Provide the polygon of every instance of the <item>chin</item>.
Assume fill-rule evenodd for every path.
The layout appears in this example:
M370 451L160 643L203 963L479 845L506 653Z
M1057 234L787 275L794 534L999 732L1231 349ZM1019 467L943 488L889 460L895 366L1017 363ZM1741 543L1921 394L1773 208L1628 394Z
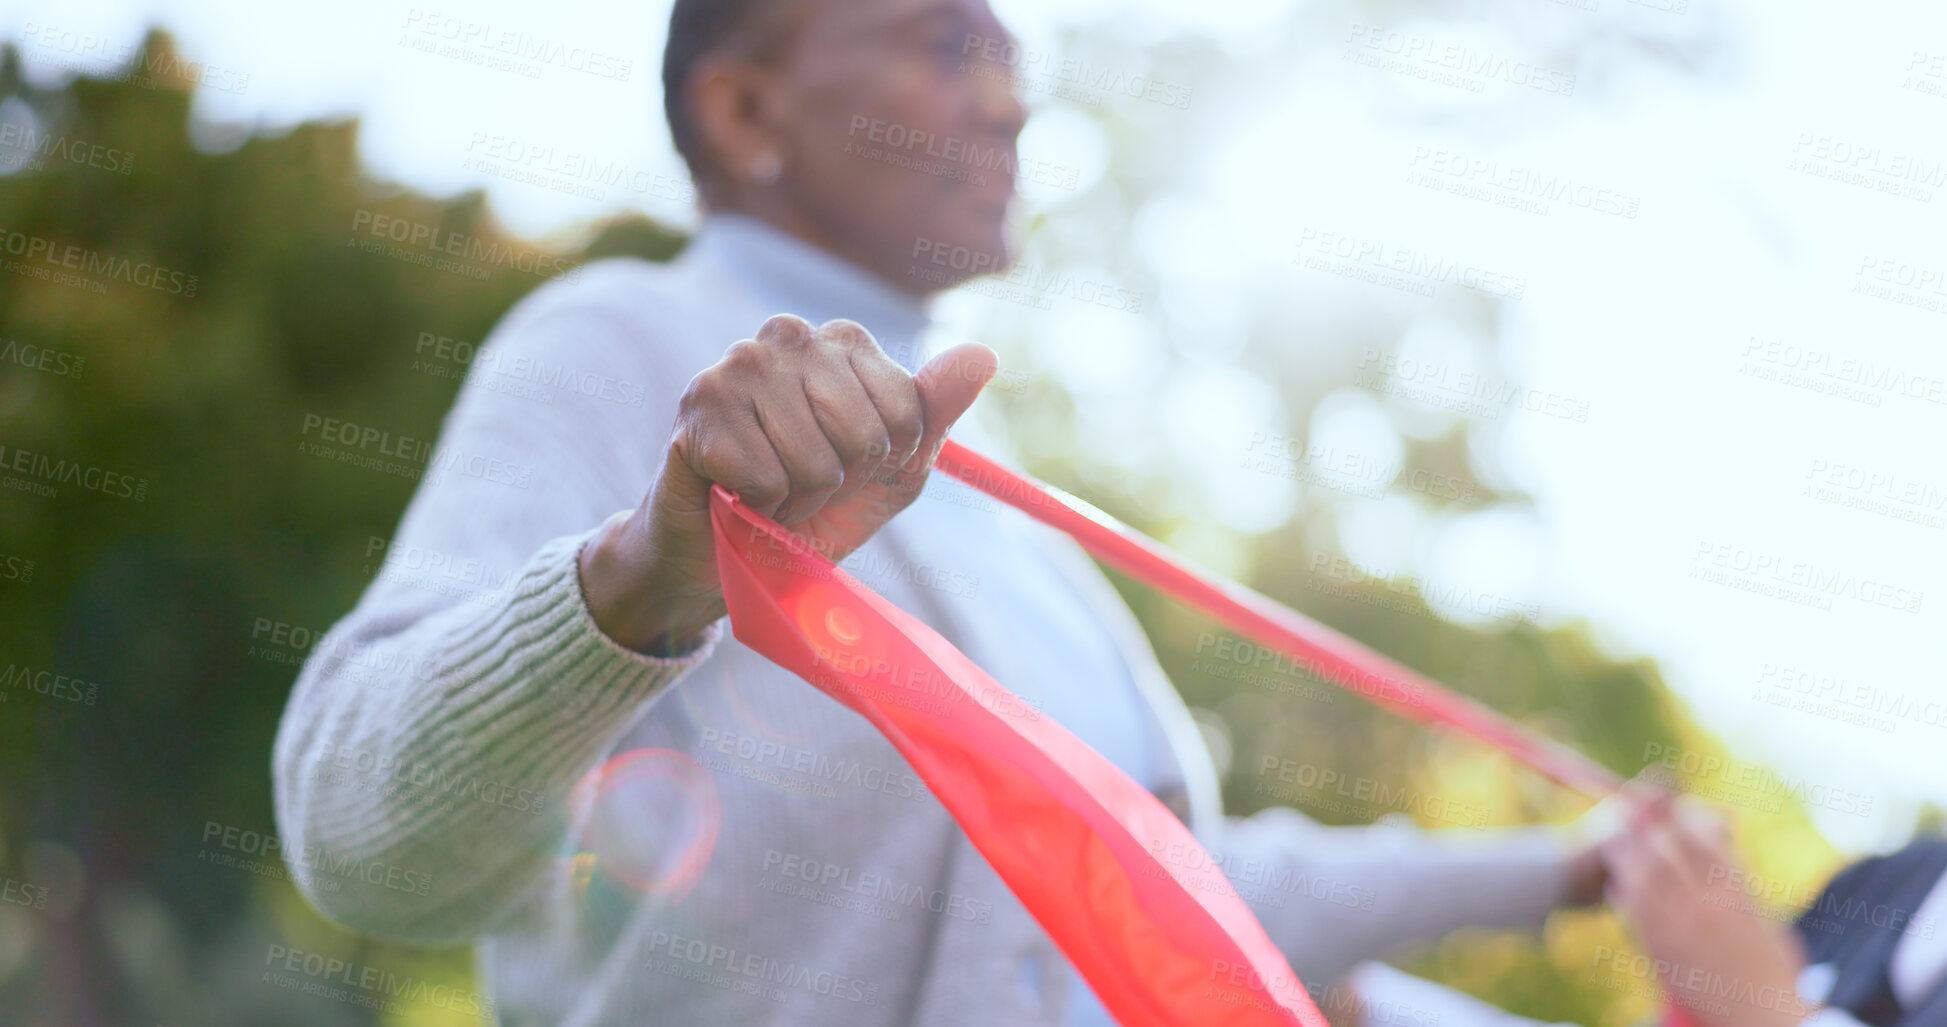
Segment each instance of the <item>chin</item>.
M989 255L992 262L991 270L1002 270L1011 263L1016 252L1015 237L1008 214L1008 206L982 204L946 228L941 237L955 240L955 244Z
M910 274L931 284L935 291L950 288L964 281L1003 271L1012 264L1015 254L1014 239L1005 206L968 210L964 216L935 218L913 236L919 240L911 255Z

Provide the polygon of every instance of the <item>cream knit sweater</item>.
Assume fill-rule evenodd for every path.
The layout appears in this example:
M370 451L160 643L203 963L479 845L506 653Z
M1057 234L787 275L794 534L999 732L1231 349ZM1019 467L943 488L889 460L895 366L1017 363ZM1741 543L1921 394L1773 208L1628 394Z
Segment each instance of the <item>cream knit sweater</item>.
M278 826L306 896L331 919L381 937L427 943L473 942L501 1024L1062 1025L1075 999L1070 967L900 758L863 720L712 628L699 648L676 659L655 659L616 646L594 625L578 583L577 552L605 517L638 504L652 482L685 383L774 312L858 319L910 367L926 313L881 282L756 222L718 214L676 263L607 260L538 290L507 315L479 356L396 536L373 542L373 585L306 663L280 726L273 759ZM1537 925L1564 893L1563 847L1552 831L1482 833L1457 841L1405 828L1327 829L1282 808L1245 820L1223 817L1203 741L1111 586L1072 545L938 476L923 496L846 564L891 601L923 618L1014 690L1072 711L1075 688L1090 702L1131 704L1153 788L1188 818L1308 984L1317 985L1393 945L1467 925ZM1082 626L1062 652L1027 651L1021 618Z

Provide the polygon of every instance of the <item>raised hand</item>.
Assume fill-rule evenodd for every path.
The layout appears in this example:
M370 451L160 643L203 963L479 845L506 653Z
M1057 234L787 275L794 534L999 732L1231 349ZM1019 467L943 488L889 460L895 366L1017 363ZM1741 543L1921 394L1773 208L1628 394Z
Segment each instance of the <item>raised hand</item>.
M955 347L912 374L890 359L859 324L840 320L815 328L798 316L778 315L691 381L683 396L666 456L654 487L635 510L612 518L581 555L582 584L596 622L617 643L645 652L677 652L723 612L709 511L709 486L720 483L752 508L788 526L834 561L851 553L918 495L949 428L966 411L998 367L993 352L975 343Z

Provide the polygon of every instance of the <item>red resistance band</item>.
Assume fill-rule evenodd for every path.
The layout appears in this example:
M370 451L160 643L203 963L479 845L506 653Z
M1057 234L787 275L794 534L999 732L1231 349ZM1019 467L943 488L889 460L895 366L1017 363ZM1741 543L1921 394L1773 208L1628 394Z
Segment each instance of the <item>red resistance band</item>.
M719 573L734 634L740 641L868 719L904 757L1124 1027L1203 1025L1327 1027L1295 973L1189 829L1154 796L1063 728L1016 698L937 633L855 580L796 536L715 486L711 506ZM1253 591L1203 578L1151 541L1087 505L1010 471L948 440L936 467L1070 535L1096 557L1277 651L1304 657L1319 676L1420 720L1472 735L1564 784L1599 797L1622 784L1608 769Z
M1347 690L1369 698L1412 719L1470 735L1564 785L1599 800L1621 788L1623 779L1587 757L1533 732L1501 714L1365 646L1250 589L1226 582L1215 582L1192 570L1160 545L1082 501L1006 468L948 439L934 466L971 486L1067 534L1098 559L1277 652L1306 659L1312 672Z

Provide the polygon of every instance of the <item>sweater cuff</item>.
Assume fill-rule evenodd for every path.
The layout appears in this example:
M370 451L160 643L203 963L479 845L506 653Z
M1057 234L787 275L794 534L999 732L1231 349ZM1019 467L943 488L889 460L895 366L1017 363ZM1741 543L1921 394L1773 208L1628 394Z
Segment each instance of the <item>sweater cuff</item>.
M498 615L470 629L453 649L455 669L438 713L449 741L480 752L509 752L502 747L543 743L563 764L543 759L530 769L544 777L557 773L578 774L633 721L633 713L712 655L723 634L723 620L709 625L691 650L675 658L651 656L620 645L604 633L594 619L580 582L579 555L594 531L550 540L535 552Z

